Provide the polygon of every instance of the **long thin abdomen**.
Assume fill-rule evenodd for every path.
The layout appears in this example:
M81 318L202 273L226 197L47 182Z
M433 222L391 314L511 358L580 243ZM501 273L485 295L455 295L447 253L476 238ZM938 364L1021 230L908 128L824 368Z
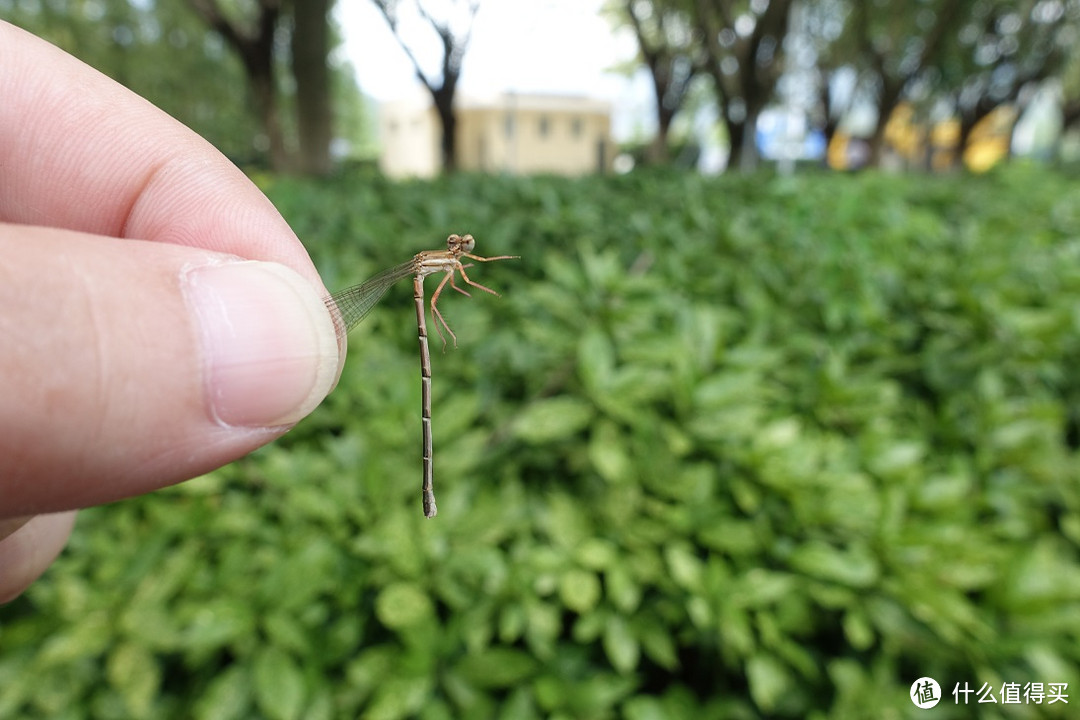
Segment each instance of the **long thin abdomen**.
M423 276L418 274L414 278L414 298L416 311L421 364L422 388L423 483L422 485L424 517L431 518L438 514L433 489L433 460L431 418L431 367L424 306Z

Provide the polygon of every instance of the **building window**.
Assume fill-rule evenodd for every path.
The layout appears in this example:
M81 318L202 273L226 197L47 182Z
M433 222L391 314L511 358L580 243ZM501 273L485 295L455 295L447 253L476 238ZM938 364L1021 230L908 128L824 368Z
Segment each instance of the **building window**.
M576 138L580 138L583 132L583 123L582 118L578 117L573 117L571 124L571 131L572 137Z
M550 121L549 117L545 115L541 115L538 122L538 133L541 138L547 138L550 132Z
M507 139L514 138L515 128L515 119L513 113L507 113L504 120L504 132Z

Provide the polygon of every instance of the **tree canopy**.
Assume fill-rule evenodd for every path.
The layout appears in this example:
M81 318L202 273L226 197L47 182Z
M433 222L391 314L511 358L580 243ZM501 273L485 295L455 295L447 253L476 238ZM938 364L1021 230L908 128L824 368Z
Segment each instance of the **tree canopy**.
M1080 0L626 0L618 5L617 22L632 26L640 46L640 63L650 71L656 93L661 139L682 98L672 83L672 63L681 62L688 72L706 74L712 81L712 96L731 142L731 167L751 168L756 164L755 122L764 108L778 103L779 77L794 70L816 79L815 105L810 115L828 139L834 135L841 118L858 101L875 109L877 120L868 141L872 161L881 158L886 126L898 106L907 103L926 116L948 112L959 121L959 145L962 149L975 124L1004 103L1022 106L1037 86L1052 78L1065 79L1064 123L1074 122L1080 92L1073 50L1080 32Z
M50 41L137 92L203 136L238 163L320 175L330 170L330 145L335 137L349 140L353 146L365 146L371 120L348 67L327 61L339 39L328 16L333 0L308 1L286 0L187 0L181 3L145 0L0 0L0 16ZM334 127L334 106L349 123Z

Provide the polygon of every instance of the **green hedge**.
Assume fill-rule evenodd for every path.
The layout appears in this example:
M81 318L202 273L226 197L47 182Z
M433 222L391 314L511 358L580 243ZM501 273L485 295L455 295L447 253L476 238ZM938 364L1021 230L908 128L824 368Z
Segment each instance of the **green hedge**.
M228 467L173 489L83 513L67 553L22 599L0 610L0 717L29 718L591 718L926 717L907 698L913 679L935 676L946 696L933 717L1068 717L1080 698L1080 191L1071 179L1038 167L1012 167L991 176L903 177L808 174L793 178L637 174L577 180L468 177L398 184L363 175L322 183L266 178L264 188L306 241L329 286L343 287L464 230L477 236L479 254L521 254L522 260L475 267L473 277L504 296L445 294L441 308L460 339L457 350L433 344L435 461L439 517L427 522L420 511L419 377L409 283L395 289L354 333L342 382L325 404L282 440ZM1070 705L954 705L951 690L962 683L1069 682Z

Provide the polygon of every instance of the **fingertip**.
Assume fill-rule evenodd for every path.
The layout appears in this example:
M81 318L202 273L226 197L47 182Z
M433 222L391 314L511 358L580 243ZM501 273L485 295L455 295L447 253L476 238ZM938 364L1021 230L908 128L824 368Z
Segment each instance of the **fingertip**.
M316 289L292 269L278 263L247 261L189 268L183 272L182 286L201 344L207 405L214 419L227 426L268 427L293 424L311 412L333 388L340 370L338 337L330 313Z
M1 522L11 529L11 525L19 524L18 528L0 540L0 605L12 601L41 576L63 549L72 531L77 512L66 512L36 516L29 519L11 519Z

